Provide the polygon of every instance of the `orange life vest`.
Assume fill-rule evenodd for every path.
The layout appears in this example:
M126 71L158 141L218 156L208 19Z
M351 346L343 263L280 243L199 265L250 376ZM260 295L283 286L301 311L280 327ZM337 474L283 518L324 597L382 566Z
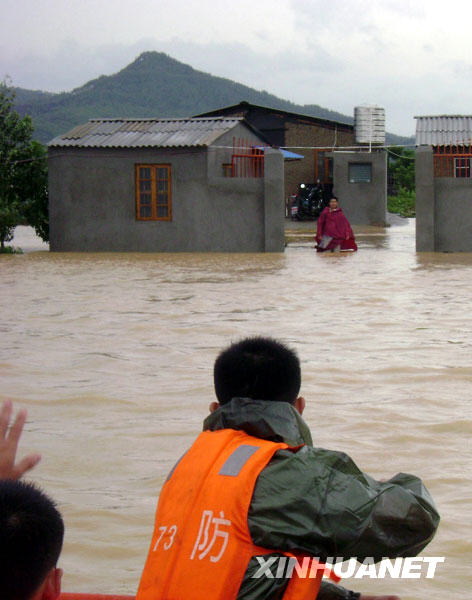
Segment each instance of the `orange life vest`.
M247 521L248 511L257 477L277 450L290 448L286 443L275 443L250 436L241 431L225 429L201 433L192 446L171 471L162 489L157 507L154 533L138 591L136 600L231 600L236 598L250 560L254 556L277 553L277 549L260 548L252 543ZM284 600L315 600L323 573L315 570L316 576L298 577L295 569L284 595Z

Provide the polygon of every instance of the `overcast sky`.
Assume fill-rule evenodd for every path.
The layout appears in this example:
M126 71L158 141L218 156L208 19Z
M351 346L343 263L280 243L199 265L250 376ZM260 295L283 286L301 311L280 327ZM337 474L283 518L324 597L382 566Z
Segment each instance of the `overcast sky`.
M162 51L196 69L227 78L300 104L314 103L352 116L354 105L375 104L386 108L387 131L403 135L413 135L415 130L414 115L449 114L472 114L472 52L470 46L472 15L472 1L458 0L448 3L443 0L242 0L17 0L0 0L0 80L8 75L15 86L52 91L69 91L102 74L109 75L121 70L143 51L152 50Z

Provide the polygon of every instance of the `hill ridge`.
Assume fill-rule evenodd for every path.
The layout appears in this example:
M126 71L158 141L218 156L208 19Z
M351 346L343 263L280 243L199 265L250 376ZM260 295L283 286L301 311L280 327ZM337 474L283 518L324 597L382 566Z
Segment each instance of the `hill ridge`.
M16 88L15 108L21 115L28 114L32 117L35 128L34 137L44 143L80 124L94 118L183 118L238 104L242 101L299 114L352 124L353 118L315 104L298 105L278 97L264 90L260 91L235 81L198 70L169 56L165 52L145 51L116 73L109 75L101 75L68 92L53 93ZM410 143L412 139L388 133L389 143L400 144Z

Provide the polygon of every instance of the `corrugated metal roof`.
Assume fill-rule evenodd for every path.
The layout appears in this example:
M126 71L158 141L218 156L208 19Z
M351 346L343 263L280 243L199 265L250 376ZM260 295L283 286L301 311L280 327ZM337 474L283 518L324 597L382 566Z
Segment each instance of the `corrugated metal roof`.
M215 117L213 118L164 119L92 119L88 123L77 126L68 132L55 138L49 142L48 146L71 147L171 147L208 146L222 135L243 121L243 118L233 118Z
M472 116L462 115L440 115L438 116L416 116L416 145L433 145L456 144L468 144L472 142Z

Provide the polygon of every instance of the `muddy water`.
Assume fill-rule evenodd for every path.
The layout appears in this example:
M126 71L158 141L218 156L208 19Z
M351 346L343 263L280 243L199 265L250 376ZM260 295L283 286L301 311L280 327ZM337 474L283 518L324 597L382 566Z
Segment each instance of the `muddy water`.
M26 254L0 257L1 294L0 299L0 399L10 398L30 411L22 446L23 453L40 450L44 460L31 476L57 498L68 528L62 561L65 591L134 593L150 540L156 496L168 471L196 435L212 398L212 362L218 350L230 341L250 334L272 334L294 345L302 359L303 393L309 404L305 414L316 445L340 449L350 454L364 470L381 479L403 470L420 475L433 494L443 518L438 535L422 555L447 557L445 565L439 565L435 579L384 580L347 580L346 586L362 591L396 593L407 599L469 598L472 579L471 477L472 314L470 308L472 254L415 254L413 220L387 228L358 230L359 253L352 255L316 255L308 241L294 241L283 255L227 255L49 254L27 228L19 228L14 243L24 248Z

